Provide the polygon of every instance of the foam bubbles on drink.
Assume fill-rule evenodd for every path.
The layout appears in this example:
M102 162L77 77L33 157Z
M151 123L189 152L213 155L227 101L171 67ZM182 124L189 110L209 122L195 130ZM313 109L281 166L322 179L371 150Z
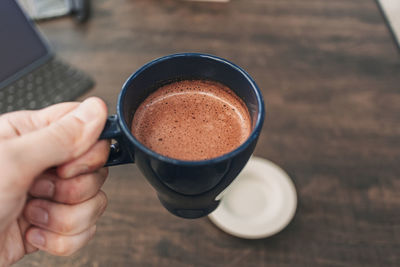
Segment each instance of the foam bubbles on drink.
M224 85L218 82L203 80L185 80L162 86L144 100L135 113L132 125L132 133L144 145L158 153L172 158L184 160L202 160L214 158L232 151L247 139L251 131L251 121L249 113L245 104L234 92Z

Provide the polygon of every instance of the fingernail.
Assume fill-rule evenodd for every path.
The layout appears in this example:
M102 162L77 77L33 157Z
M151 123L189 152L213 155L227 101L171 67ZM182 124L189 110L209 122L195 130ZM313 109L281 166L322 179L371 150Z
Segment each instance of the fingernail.
M99 107L99 102L94 98L88 98L78 106L78 108L74 110L74 115L84 122L88 123L89 122L97 118L98 116L100 105Z
M38 230L35 229L30 231L27 237L28 240L31 244L36 245L42 247L45 245L45 240L44 235L40 232L42 231Z
M31 191L31 192L34 196L41 197L46 197L50 198L53 197L55 190L55 186L53 182L50 180L42 179L37 181L36 181Z
M27 215L31 222L32 221L34 223L43 224L47 224L48 222L48 213L45 209L35 206L30 206L27 211Z

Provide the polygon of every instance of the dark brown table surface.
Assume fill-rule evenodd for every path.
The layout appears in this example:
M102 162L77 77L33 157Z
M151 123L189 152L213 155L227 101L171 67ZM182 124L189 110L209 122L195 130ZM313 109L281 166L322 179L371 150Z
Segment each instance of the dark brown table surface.
M150 60L168 54L187 51L211 53L231 60L248 70L262 90L267 104L266 122L254 155L270 159L283 167L291 176L297 188L299 201L297 212L292 222L284 231L270 238L259 240L244 240L233 237L216 228L207 218L196 220L184 220L169 214L160 204L155 193L134 164L111 168L110 177L103 188L109 198L108 209L98 223L97 235L89 245L71 257L59 258L41 252L25 257L17 266L250 266L400 266L400 56L376 4L373 0L233 0L227 4L185 2L176 0L93 0L93 16L87 25L78 26L69 18L40 23L40 27L61 57L91 74L97 82L96 88L84 96L94 95L102 97L109 106L110 113L115 112L116 99L123 82L131 73Z

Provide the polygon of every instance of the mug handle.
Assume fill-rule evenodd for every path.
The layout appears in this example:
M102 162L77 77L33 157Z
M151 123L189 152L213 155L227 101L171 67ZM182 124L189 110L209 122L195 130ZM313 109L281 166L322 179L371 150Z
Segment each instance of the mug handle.
M127 150L127 148L124 144L124 137L118 122L118 115L110 115L107 119L105 126L99 138L100 139L112 139L116 141L112 145L111 143L109 156L107 161L105 167L109 166L120 165L130 163L134 163L134 159Z

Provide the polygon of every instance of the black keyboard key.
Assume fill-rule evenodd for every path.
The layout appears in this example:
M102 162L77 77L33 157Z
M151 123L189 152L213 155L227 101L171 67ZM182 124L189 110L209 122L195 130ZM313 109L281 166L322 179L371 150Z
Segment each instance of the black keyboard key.
M70 101L76 98L88 90L93 86L93 80L84 73L70 66L55 58L54 58L32 72L22 77L18 80L4 88L0 89L0 114L3 113L23 109L39 109L55 103Z

